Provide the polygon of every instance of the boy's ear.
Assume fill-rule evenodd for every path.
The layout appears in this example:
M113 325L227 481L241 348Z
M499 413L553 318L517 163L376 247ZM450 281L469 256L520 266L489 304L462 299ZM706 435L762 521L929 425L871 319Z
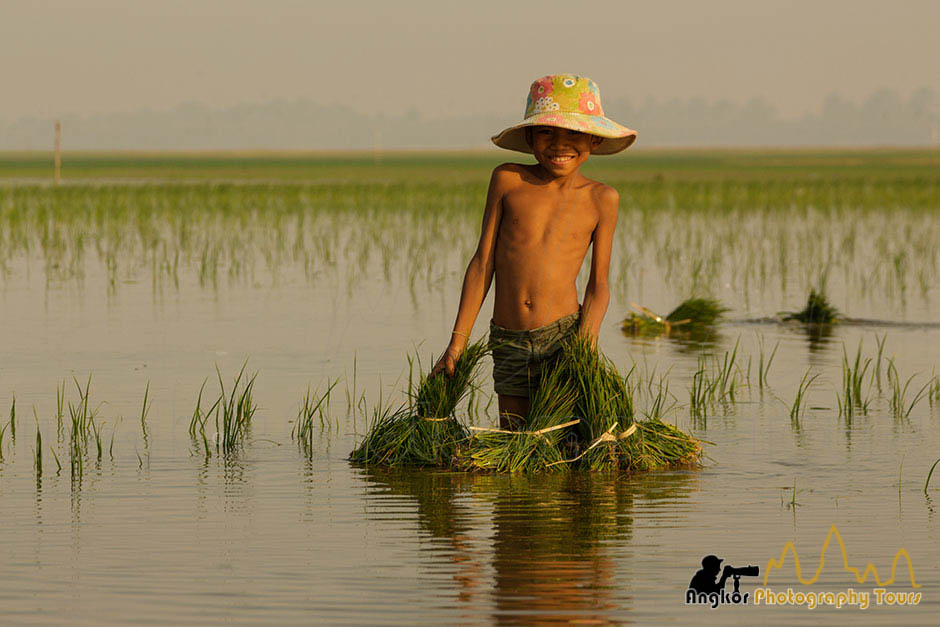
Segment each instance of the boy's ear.
M602 137L596 135L592 135L591 138L591 145L592 151L596 148L602 143L603 139Z
M532 145L532 126L528 126L523 129L524 133L525 140L527 144L531 149Z

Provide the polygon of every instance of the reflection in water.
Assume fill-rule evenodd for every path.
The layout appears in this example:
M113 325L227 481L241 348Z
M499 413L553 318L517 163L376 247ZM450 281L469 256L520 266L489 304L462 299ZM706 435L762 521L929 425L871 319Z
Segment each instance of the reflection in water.
M714 350L726 340L715 326L697 326L689 329L673 329L670 334L663 334L651 335L633 332L629 330L622 330L623 335L630 341L639 345L644 345L661 340L667 341L674 346L679 354L692 355Z
M227 512L251 512L254 507L254 479L253 474L254 466L237 454L221 455L219 459L221 467L223 483L223 509Z
M624 602L630 595L616 579L618 548L632 538L634 499L653 501L686 496L695 473L671 473L658 477L631 478L575 472L546 475L478 475L410 470L364 469L366 480L395 494L409 496L417 506L418 524L435 539L447 541L452 549L461 601L480 600L480 589L489 582L494 622L503 623L525 623L552 620L607 623L613 614L631 610ZM481 549L474 547L475 526L486 527L493 526L491 566L495 579L485 583L481 576L486 570ZM480 506L487 510L481 522ZM375 510L380 518L384 507Z
M807 339L810 351L817 352L825 350L830 341L833 331L833 324L811 323L806 323L802 325Z
M724 342L724 337L715 326L698 326L678 333L674 332L669 338L681 354L695 354L711 350L716 350L718 346Z
M491 477L487 490L493 497L495 533L494 556L496 599L495 618L501 622L513 622L535 618L557 620L581 620L600 621L618 607L611 598L618 586L614 579L614 562L605 542L616 539L629 540L632 530L631 514L633 495L628 482L573 473L549 477L525 476L502 478Z

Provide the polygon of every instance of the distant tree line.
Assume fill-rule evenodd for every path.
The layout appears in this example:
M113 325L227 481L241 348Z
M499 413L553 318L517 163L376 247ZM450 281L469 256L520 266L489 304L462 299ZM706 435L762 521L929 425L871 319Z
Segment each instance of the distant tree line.
M188 102L167 110L142 110L125 113L83 116L63 115L63 149L313 149L479 148L488 145L488 137L517 120L515 116L486 113L474 115L427 115L413 111L402 115L366 114L344 106L323 105L307 101L278 101L261 104L245 104L218 109ZM937 144L940 124L940 101L931 89L921 87L904 100L896 91L878 90L859 105L837 95L829 95L818 112L787 119L769 102L758 98L742 104L728 101L710 102L701 98L664 100L649 99L639 105L624 99L604 103L609 116L637 129L642 146L786 146L913 145ZM25 118L0 125L0 150L45 150L52 145L53 119Z

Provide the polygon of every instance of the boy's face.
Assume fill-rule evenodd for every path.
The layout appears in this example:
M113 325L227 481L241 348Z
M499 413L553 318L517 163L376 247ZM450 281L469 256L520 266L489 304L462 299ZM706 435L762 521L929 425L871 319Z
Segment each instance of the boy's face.
M602 141L600 137L576 131L550 126L532 126L526 133L527 139L539 164L548 172L555 176L563 176L573 173L585 163L594 148Z

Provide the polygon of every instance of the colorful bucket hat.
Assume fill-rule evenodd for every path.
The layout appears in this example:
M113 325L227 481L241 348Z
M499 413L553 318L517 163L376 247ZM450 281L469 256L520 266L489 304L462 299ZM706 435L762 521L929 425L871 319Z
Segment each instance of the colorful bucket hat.
M629 147L636 138L637 132L621 125L604 116L598 88L594 81L586 77L568 74L544 76L532 83L527 99L524 121L503 131L492 138L493 143L502 148L528 153L533 153L525 139L525 128L538 125L553 126L582 132L601 137L603 141L591 152L603 155L615 154Z

